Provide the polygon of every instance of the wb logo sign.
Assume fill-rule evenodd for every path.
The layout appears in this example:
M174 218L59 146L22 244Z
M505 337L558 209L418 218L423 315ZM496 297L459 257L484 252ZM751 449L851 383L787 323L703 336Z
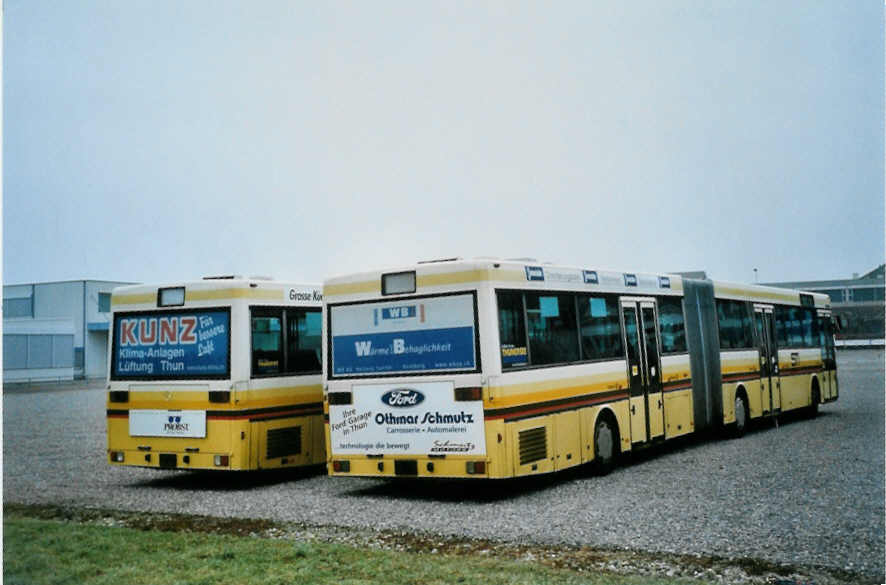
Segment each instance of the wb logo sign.
M386 308L383 308L381 312L381 316L383 320L392 319L414 318L416 315L416 305L409 305L407 306L402 306Z

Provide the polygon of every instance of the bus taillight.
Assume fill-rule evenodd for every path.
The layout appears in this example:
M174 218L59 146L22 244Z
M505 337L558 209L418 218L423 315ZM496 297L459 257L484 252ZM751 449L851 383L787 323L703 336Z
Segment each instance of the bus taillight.
M214 465L218 467L227 467L229 464L229 455L214 455Z
M350 461L344 460L333 460L333 472L342 472L346 473L350 471Z
M466 464L466 472L471 475L476 474L486 474L486 461L468 461Z

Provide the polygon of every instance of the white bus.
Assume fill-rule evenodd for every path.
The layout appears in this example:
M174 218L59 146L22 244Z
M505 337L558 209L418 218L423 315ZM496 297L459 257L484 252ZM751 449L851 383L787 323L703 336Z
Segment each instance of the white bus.
M216 277L194 282L120 287L114 290L111 300L113 317L109 353L107 410L108 462L113 465L176 469L248 470L282 468L325 462L322 414L321 357L321 291L319 286L230 277Z
M803 408L814 411L820 403L836 400L838 394L828 296L781 289L689 279L663 273L645 274L515 261L455 259L332 278L324 283L324 371L328 469L331 475L504 478L550 472L593 461L605 472L619 454L712 427L743 433L750 420Z

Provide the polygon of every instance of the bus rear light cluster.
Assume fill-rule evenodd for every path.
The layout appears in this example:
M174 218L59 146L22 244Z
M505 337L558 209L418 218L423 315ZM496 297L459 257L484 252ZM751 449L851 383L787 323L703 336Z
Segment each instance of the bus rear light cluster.
M486 461L468 461L466 464L466 470L467 474L471 475L478 474L486 474Z
M455 388L454 393L455 401L477 401L482 400L482 387L461 387L459 388Z
M120 463L124 462L125 456L124 457L124 452L111 452L110 457L112 462L116 462Z
M343 472L345 473L350 472L350 461L344 460L335 460L332 462L333 472Z
M227 467L229 464L229 455L214 455L214 465L217 467Z

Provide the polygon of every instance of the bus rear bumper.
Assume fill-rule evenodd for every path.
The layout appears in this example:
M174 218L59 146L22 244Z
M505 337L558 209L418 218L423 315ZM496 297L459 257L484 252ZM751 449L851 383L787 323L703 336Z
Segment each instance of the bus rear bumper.
M114 466L127 466L159 469L224 470L239 470L243 469L232 455L226 454L191 452L150 451L142 450L113 450L108 450L108 463Z
M488 460L472 458L408 457L390 457L360 458L334 457L327 463L327 471L330 476L347 477L404 478L491 478Z

